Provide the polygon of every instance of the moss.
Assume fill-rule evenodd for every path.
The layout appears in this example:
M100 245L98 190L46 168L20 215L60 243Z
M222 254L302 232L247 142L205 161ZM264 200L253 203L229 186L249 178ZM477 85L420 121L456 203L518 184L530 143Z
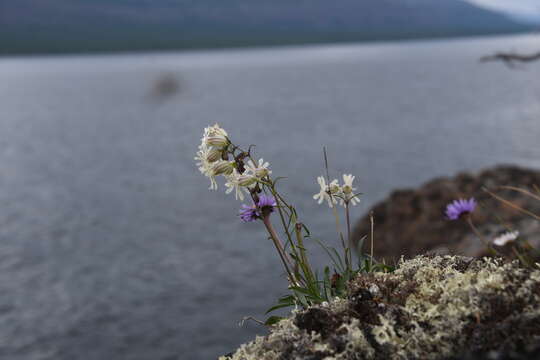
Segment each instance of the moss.
M489 351L510 352L540 343L540 271L523 268L516 262L509 263L502 260L488 258L477 260L469 258L448 256L430 257L422 256L406 261L401 261L395 273L378 273L359 276L349 284L349 299L337 299L331 303L296 312L272 328L270 334L240 347L231 358L223 357L219 360L284 360L288 359L309 360L415 359L444 359L459 356L465 348L472 353L485 353Z

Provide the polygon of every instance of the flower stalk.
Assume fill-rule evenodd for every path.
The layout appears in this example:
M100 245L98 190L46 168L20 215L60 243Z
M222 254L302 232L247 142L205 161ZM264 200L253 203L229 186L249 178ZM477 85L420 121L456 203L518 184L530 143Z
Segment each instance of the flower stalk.
M474 224L472 220L472 218L470 214L466 214L465 218L467 223L475 234L481 241L488 250L493 253L497 253L497 251L491 247L491 245L479 231Z
M277 234L270 221L270 215L264 215L262 220L270 236L270 237L274 244L283 263L285 269L288 275L289 280L291 284L296 285L297 283L296 279L291 270L293 267L291 263Z

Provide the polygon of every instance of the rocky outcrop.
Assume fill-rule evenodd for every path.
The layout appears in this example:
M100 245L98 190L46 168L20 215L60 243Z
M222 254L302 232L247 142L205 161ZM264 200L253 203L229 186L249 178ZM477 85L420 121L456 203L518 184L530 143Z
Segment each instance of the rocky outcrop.
M531 170L510 166L500 166L483 171L477 174L463 173L451 178L446 177L433 180L418 188L394 191L388 198L372 208L375 220L374 253L377 259L396 260L402 256L409 257L430 252L441 254L456 254L470 256L485 256L485 248L464 221L450 221L445 219L444 212L446 205L454 199L475 197L480 205L473 215L474 222L487 239L491 239L508 227L519 230L522 238L534 243L540 248L540 223L504 205L482 190L483 186L492 190L501 185L517 186L532 189L535 185L540 187L540 171ZM540 202L518 192L502 189L498 194L524 208L540 214ZM364 216L356 225L353 237L356 241L370 232L369 216ZM364 252L368 251L368 245L365 241Z
M221 357L220 360L289 360L434 359L490 358L524 358L539 351L536 346L540 341L540 270L521 267L518 262L505 262L500 259L487 258L481 259L449 256L421 257L401 262L395 272L366 274L360 275L350 283L348 299L337 299L330 303L312 307L304 311L293 311L292 315L271 328L270 334L243 345L230 357Z

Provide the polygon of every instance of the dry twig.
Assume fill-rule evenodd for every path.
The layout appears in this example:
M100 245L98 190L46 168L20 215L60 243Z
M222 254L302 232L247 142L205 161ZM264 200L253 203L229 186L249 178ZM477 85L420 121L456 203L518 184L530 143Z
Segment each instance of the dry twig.
M493 55L484 56L480 58L480 62L502 61L508 66L512 68L516 67L516 63L523 63L535 61L540 59L540 52L529 54L505 53L500 52Z

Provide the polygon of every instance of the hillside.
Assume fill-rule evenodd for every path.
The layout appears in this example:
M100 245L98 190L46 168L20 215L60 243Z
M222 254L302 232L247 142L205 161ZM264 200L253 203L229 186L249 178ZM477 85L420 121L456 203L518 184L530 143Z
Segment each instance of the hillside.
M525 31L528 27L503 15L480 8L460 0L271 0L163 0L159 1L141 0L94 0L90 2L82 0L3 0L0 4L0 54L22 53L106 51L215 47L368 40L469 35Z

